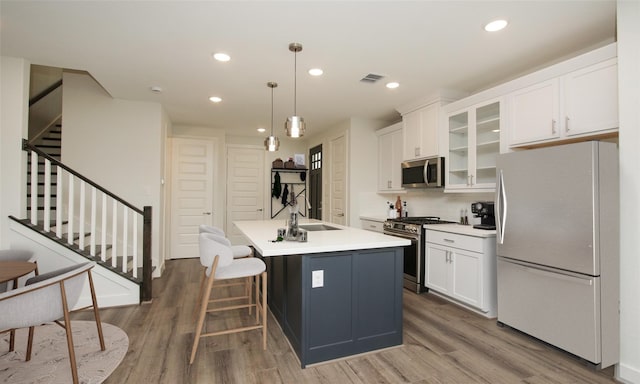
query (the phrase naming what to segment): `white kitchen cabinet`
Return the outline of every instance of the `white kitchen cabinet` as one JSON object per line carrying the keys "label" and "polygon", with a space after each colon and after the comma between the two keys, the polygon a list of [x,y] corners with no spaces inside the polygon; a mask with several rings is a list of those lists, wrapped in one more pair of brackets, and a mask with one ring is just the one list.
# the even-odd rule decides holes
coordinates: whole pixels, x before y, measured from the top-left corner
{"label": "white kitchen cabinet", "polygon": [[403,153],[402,160],[410,160],[435,156],[439,156],[438,133],[440,103],[434,103],[402,115],[403,123]]}
{"label": "white kitchen cabinet", "polygon": [[506,101],[509,111],[508,132],[510,147],[524,146],[559,140],[572,139],[584,136],[599,135],[616,132],[618,128],[617,75],[617,59],[613,58],[569,73],[510,93]]}
{"label": "white kitchen cabinet", "polygon": [[495,237],[477,237],[432,230],[426,230],[425,243],[425,286],[431,290],[480,313],[488,317],[495,317],[497,313],[496,266]]}
{"label": "white kitchen cabinet", "polygon": [[469,191],[488,192],[495,192],[495,185],[496,157],[500,153],[501,121],[501,103],[500,98],[475,105],[452,113],[448,115],[448,157],[446,161],[446,172],[445,192],[465,192]]}
{"label": "white kitchen cabinet", "polygon": [[375,132],[378,136],[378,192],[383,193],[394,193],[404,191],[401,185],[402,140],[402,123],[398,123]]}

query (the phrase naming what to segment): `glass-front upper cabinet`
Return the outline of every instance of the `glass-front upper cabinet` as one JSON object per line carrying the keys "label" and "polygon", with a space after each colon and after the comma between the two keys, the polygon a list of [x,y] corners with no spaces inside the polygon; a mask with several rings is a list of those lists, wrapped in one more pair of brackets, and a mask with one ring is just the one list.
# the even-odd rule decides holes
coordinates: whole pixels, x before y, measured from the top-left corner
{"label": "glass-front upper cabinet", "polygon": [[500,100],[495,100],[467,108],[448,115],[448,142],[447,179],[444,190],[448,192],[474,191],[491,192],[495,191],[496,166],[496,157],[500,153],[501,105]]}

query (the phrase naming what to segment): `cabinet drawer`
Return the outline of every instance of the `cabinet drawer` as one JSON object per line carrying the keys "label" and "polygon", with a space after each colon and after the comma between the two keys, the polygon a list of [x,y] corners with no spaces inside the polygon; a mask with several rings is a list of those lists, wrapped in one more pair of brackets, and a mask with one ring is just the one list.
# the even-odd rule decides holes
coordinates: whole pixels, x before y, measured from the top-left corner
{"label": "cabinet drawer", "polygon": [[452,247],[482,253],[483,251],[483,239],[481,238],[439,231],[429,230],[425,230],[426,235],[425,238],[427,242],[443,245],[448,247]]}
{"label": "cabinet drawer", "polygon": [[380,222],[371,220],[367,220],[361,219],[362,227],[363,229],[382,233],[383,231],[383,222]]}

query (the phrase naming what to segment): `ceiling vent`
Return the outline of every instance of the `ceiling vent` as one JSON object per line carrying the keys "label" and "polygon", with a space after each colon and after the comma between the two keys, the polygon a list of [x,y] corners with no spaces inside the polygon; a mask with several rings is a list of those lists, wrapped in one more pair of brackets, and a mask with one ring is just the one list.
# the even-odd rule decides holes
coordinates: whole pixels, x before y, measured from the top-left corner
{"label": "ceiling vent", "polygon": [[360,80],[361,82],[370,83],[374,83],[383,78],[384,76],[371,73],[368,74]]}

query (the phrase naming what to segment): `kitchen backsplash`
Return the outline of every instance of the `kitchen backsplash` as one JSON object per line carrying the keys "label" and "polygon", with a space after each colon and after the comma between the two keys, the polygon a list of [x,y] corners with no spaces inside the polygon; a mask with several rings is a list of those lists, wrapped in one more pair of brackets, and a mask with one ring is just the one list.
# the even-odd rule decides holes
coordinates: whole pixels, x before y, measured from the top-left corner
{"label": "kitchen backsplash", "polygon": [[[399,195],[401,200],[407,202],[407,210],[410,216],[437,216],[444,220],[454,221],[458,222],[460,218],[460,211],[466,209],[470,224],[479,223],[480,218],[474,219],[471,210],[471,203],[478,201],[494,201],[495,197],[494,193],[445,193],[441,190],[427,189],[423,190],[413,190]],[[360,196],[360,216],[372,217],[374,218],[387,216],[388,207],[387,202],[395,204],[398,194],[371,194]]]}

